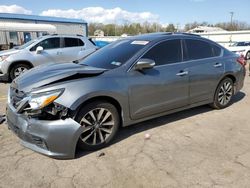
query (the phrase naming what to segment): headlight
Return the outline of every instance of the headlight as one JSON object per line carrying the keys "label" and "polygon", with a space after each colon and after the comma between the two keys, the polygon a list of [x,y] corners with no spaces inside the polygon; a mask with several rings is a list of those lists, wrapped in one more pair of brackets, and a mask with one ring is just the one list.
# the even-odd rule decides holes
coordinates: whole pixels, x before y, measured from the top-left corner
{"label": "headlight", "polygon": [[0,61],[3,61],[9,57],[9,55],[2,55],[4,56],[0,56]]}
{"label": "headlight", "polygon": [[63,93],[64,89],[59,89],[61,90],[56,90],[40,93],[31,93],[30,97],[29,95],[29,100],[28,102],[30,106],[30,109],[34,110],[38,110],[43,108],[47,106],[53,102]]}

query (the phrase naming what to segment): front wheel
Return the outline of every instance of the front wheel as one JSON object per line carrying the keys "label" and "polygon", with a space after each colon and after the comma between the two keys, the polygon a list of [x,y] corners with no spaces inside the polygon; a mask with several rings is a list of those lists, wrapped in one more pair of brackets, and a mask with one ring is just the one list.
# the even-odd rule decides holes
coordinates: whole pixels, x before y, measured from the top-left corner
{"label": "front wheel", "polygon": [[222,109],[226,107],[230,104],[234,91],[234,84],[232,80],[233,79],[228,78],[224,78],[220,83],[217,88],[214,96],[214,100],[212,104],[210,105],[214,108],[218,109]]}
{"label": "front wheel", "polygon": [[76,121],[80,123],[83,128],[82,133],[78,142],[78,145],[81,149],[86,150],[96,150],[102,148],[106,146],[112,141],[116,134],[118,130],[120,122],[120,117],[118,112],[115,106],[107,102],[103,101],[98,101],[88,104],[81,109],[76,118]]}
{"label": "front wheel", "polygon": [[248,51],[246,55],[246,59],[245,57],[246,60],[250,60],[250,51]]}
{"label": "front wheel", "polygon": [[14,65],[10,72],[10,76],[11,80],[13,80],[17,77],[24,73],[25,72],[30,69],[30,66],[26,64],[20,63],[21,64]]}

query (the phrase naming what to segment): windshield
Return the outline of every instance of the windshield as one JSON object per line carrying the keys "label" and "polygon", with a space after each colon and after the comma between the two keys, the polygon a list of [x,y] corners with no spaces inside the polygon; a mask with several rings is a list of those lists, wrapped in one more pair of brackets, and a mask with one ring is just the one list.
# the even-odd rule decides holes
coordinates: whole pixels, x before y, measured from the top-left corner
{"label": "windshield", "polygon": [[15,47],[15,49],[23,49],[29,46],[38,40],[38,38],[36,39],[30,40],[30,41],[20,46]]}
{"label": "windshield", "polygon": [[122,40],[114,42],[106,46],[92,54],[80,62],[80,64],[100,68],[109,69],[113,69],[118,67],[124,64],[125,63],[140,50],[145,47],[146,44],[148,44],[148,41],[135,41],[131,40],[127,39],[129,40]]}

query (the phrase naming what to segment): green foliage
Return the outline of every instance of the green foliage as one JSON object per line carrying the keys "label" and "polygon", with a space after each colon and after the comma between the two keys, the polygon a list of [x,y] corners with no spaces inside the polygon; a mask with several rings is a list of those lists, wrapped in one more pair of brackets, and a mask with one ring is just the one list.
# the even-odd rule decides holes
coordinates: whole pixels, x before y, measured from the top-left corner
{"label": "green foliage", "polygon": [[[97,30],[101,30],[104,31],[106,37],[107,36],[119,36],[123,34],[134,35],[146,33],[159,32],[163,32],[167,31],[167,28],[166,28],[161,25],[157,23],[150,23],[146,22],[142,24],[138,23],[134,23],[121,25],[113,24],[109,24],[103,25],[105,24],[90,23],[88,27],[89,27],[89,35],[92,36],[93,36],[95,31]],[[173,24],[169,24],[172,26],[168,27],[171,29],[171,32],[177,31],[176,30]]]}
{"label": "green foliage", "polygon": [[[114,24],[112,24],[90,23],[88,27],[90,36],[93,36],[96,30],[100,30],[104,31],[105,36],[121,36],[122,34],[133,35],[156,32],[176,32],[180,29],[178,29],[178,24],[177,26],[171,23],[164,27],[164,26],[160,25],[162,24],[145,22],[146,23],[127,23],[122,25]],[[206,22],[194,22],[185,24],[185,25],[182,31],[188,31],[198,26],[206,26],[219,27],[226,30],[230,31],[234,30],[234,31],[250,29],[250,25],[244,22],[235,21],[231,22],[225,22],[213,24],[210,24]]]}

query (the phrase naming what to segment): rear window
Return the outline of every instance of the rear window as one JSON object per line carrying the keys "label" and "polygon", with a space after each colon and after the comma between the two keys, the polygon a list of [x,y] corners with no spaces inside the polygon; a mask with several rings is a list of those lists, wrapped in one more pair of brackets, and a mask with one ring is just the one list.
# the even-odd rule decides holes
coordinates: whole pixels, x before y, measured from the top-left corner
{"label": "rear window", "polygon": [[84,42],[80,39],[76,38],[66,38],[68,37],[64,38],[64,47],[71,47],[84,46]]}

